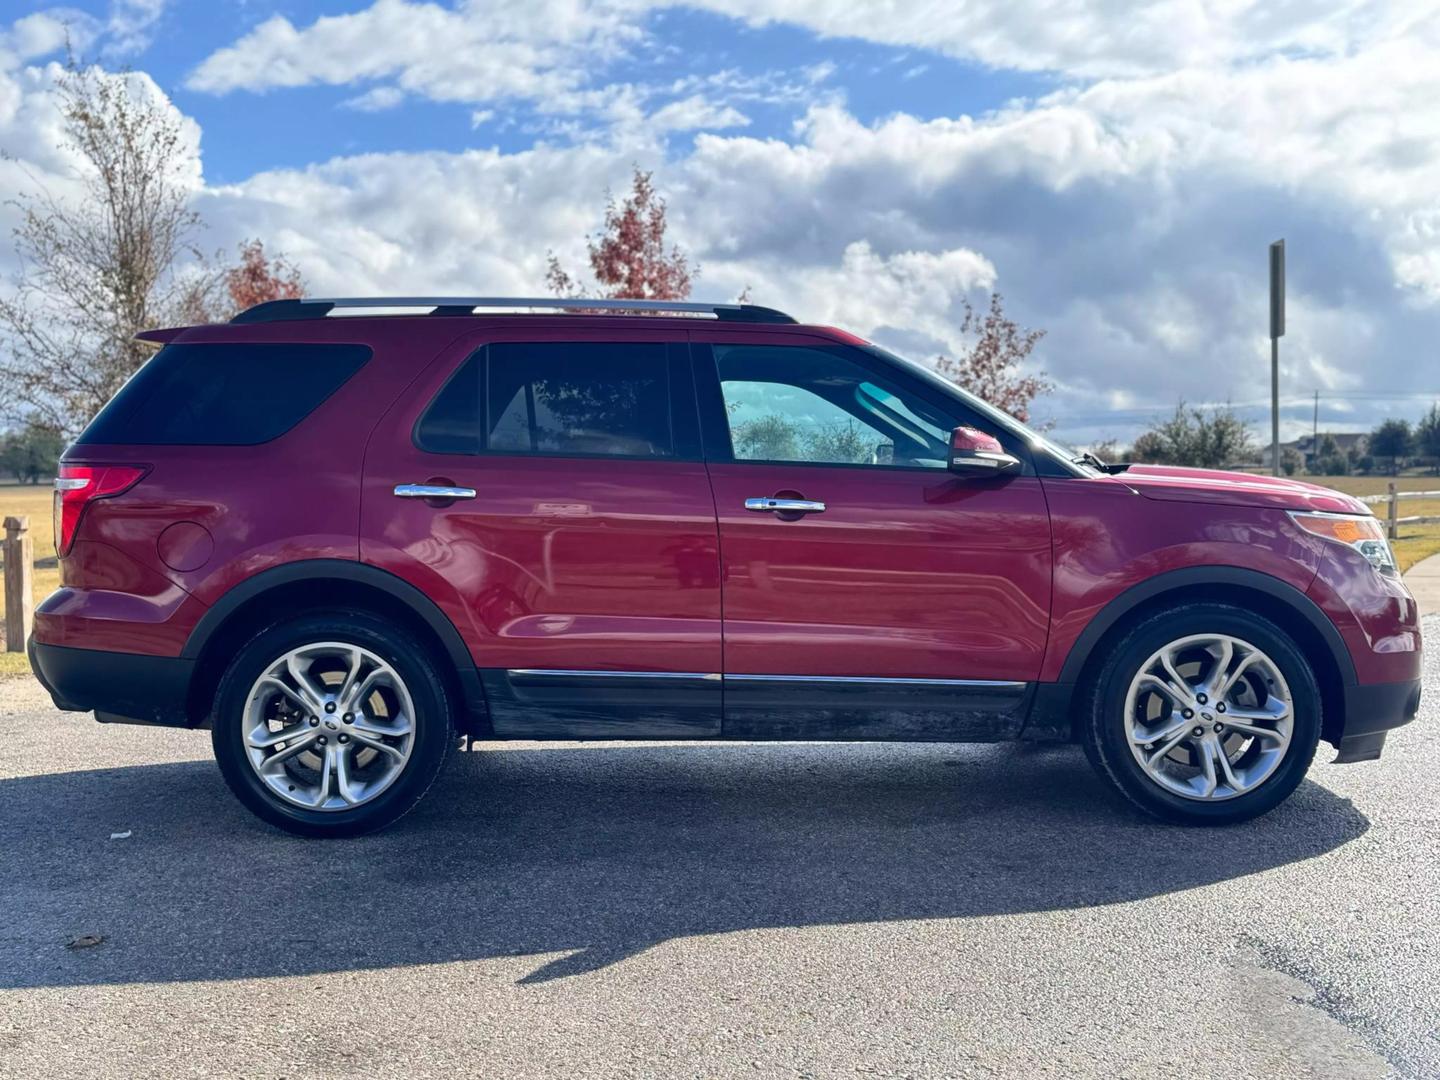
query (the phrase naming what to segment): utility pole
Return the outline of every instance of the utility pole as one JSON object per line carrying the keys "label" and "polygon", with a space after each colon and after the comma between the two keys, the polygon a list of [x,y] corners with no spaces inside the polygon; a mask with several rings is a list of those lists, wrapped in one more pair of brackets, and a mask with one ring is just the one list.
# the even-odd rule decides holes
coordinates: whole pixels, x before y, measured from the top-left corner
{"label": "utility pole", "polygon": [[1312,431],[1312,453],[1318,454],[1318,414],[1319,390],[1317,389],[1314,396],[1314,415]]}
{"label": "utility pole", "polygon": [[1278,477],[1281,473],[1281,452],[1279,434],[1279,384],[1278,341],[1285,331],[1285,241],[1281,239],[1272,243],[1269,248],[1270,310],[1272,417],[1272,474]]}

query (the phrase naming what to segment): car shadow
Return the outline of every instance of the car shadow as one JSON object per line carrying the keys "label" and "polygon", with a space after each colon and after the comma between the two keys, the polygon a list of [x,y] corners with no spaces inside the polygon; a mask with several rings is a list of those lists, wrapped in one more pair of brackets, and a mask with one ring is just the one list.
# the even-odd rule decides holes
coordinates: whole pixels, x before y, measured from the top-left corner
{"label": "car shadow", "polygon": [[[1125,902],[1225,881],[1325,854],[1366,832],[1369,821],[1349,803],[1311,781],[1264,819],[1228,829],[1180,829],[1145,821],[1107,792],[1073,747],[574,744],[542,749],[496,746],[456,757],[419,809],[385,833],[350,841],[305,841],[273,831],[241,810],[208,760],[25,777],[0,781],[0,912],[0,986],[13,988],[284,976],[521,955],[538,957],[528,983],[593,971],[669,939],[749,929],[1050,911]],[[72,948],[80,934],[102,938],[93,948]]]}

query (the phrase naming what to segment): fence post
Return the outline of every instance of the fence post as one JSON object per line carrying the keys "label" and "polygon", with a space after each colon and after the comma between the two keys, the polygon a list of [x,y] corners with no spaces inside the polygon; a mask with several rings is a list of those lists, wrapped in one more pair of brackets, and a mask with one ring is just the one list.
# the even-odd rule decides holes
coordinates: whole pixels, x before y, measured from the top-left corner
{"label": "fence post", "polygon": [[1393,480],[1388,483],[1388,509],[1387,536],[1392,541],[1398,539],[1398,502],[1396,484]]}
{"label": "fence post", "polygon": [[29,533],[29,519],[26,515],[5,517],[4,563],[6,652],[24,652],[33,624],[33,539]]}

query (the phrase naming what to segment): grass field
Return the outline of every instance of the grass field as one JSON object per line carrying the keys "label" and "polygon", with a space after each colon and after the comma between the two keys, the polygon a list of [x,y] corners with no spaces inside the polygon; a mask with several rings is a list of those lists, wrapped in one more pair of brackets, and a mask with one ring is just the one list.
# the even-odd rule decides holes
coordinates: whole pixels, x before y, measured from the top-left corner
{"label": "grass field", "polygon": [[[11,485],[0,485],[0,517],[28,514],[36,561],[34,583],[37,602],[57,587],[59,578],[53,543],[52,498],[50,485]],[[1440,553],[1440,525],[1401,526],[1399,539],[1393,544],[1402,571],[1429,555]],[[1359,476],[1355,477],[1317,477],[1305,479],[1358,496],[1386,493],[1389,477]],[[1440,516],[1440,501],[1417,500],[1400,503],[1400,516]],[[0,676],[29,673],[24,653],[0,652]],[[1401,491],[1440,490],[1440,477],[1407,476],[1395,479]],[[1384,506],[1376,507],[1383,518]]]}

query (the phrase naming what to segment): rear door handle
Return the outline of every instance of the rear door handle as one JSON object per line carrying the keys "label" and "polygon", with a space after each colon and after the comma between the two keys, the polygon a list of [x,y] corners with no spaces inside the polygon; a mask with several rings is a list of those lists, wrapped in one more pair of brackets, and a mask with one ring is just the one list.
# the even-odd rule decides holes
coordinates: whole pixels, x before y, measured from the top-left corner
{"label": "rear door handle", "polygon": [[768,498],[746,498],[745,509],[749,511],[760,512],[791,513],[820,513],[826,511],[826,504],[822,501],[801,499],[766,497]]}
{"label": "rear door handle", "polygon": [[476,489],[465,487],[423,484],[397,484],[392,492],[395,496],[403,498],[434,499],[456,500],[461,499],[474,499],[477,495]]}

